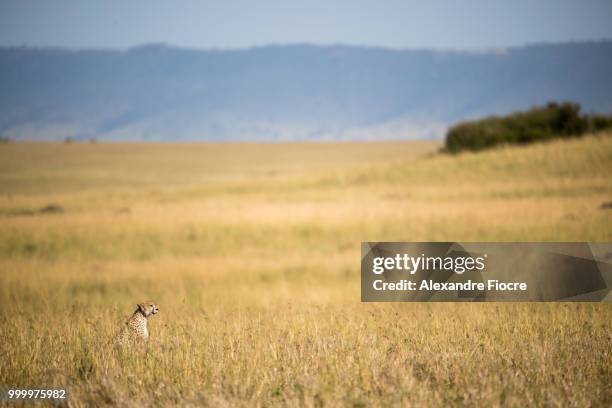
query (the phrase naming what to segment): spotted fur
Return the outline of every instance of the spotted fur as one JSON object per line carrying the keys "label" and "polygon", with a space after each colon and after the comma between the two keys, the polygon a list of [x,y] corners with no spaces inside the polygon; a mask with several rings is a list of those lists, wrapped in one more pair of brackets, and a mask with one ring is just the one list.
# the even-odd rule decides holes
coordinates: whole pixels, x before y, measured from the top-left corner
{"label": "spotted fur", "polygon": [[138,304],[136,309],[132,316],[128,319],[118,335],[116,341],[117,344],[121,345],[125,345],[131,342],[144,342],[148,341],[149,335],[147,324],[147,320],[149,316],[157,314],[160,310],[153,301],[147,301]]}

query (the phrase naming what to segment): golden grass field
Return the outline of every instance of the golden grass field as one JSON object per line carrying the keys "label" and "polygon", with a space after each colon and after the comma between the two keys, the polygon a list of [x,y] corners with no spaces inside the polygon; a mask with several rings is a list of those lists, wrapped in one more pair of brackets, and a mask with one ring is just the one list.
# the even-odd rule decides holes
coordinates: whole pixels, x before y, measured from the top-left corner
{"label": "golden grass field", "polygon": [[[600,206],[612,200],[612,134],[586,138],[454,156],[439,154],[435,142],[306,144],[0,144],[0,387],[67,387],[71,406],[133,405],[284,406],[612,406],[612,308],[609,303],[360,304],[360,241],[612,241],[612,210]],[[162,312],[149,320],[151,339],[147,347],[124,350],[113,348],[112,339],[138,302],[154,298]],[[64,213],[39,213],[39,209],[53,203],[63,206]]]}

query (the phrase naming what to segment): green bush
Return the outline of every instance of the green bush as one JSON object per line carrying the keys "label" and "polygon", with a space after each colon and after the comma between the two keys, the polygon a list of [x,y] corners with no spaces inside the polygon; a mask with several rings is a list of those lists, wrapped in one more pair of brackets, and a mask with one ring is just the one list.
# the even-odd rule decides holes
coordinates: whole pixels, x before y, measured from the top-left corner
{"label": "green bush", "polygon": [[599,131],[612,128],[612,116],[600,115],[592,115],[590,118],[590,126],[593,131]]}
{"label": "green bush", "polygon": [[540,107],[535,107],[528,111],[515,113],[504,117],[493,116],[475,121],[462,122],[450,128],[447,132],[445,150],[454,153],[467,150],[477,151],[502,144],[524,144],[558,138],[576,137],[591,131],[597,131],[612,128],[612,116],[598,115],[580,115],[580,105],[573,103],[566,102],[564,103],[553,103]]}

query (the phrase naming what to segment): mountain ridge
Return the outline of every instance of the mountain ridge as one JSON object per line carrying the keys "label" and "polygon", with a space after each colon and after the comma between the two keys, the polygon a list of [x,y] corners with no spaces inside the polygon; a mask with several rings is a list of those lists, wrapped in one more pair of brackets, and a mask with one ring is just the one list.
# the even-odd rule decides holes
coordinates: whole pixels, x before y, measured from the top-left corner
{"label": "mountain ridge", "polygon": [[0,49],[0,136],[17,140],[60,140],[65,138],[111,140],[248,140],[252,141],[297,140],[347,140],[431,139],[442,137],[447,127],[454,122],[492,114],[503,114],[555,100],[567,100],[580,103],[587,112],[612,113],[612,41],[589,42],[532,45],[485,51],[393,49],[342,45],[273,45],[231,50],[202,50],[158,44],[148,44],[124,50],[6,47]]}

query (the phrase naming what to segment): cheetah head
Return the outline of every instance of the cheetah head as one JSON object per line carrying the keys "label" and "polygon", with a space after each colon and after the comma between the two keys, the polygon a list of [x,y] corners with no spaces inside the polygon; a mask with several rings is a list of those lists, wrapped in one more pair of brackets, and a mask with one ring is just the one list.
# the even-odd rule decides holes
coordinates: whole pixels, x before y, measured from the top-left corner
{"label": "cheetah head", "polygon": [[146,317],[156,314],[160,311],[156,304],[152,301],[146,301],[137,305],[139,311]]}

